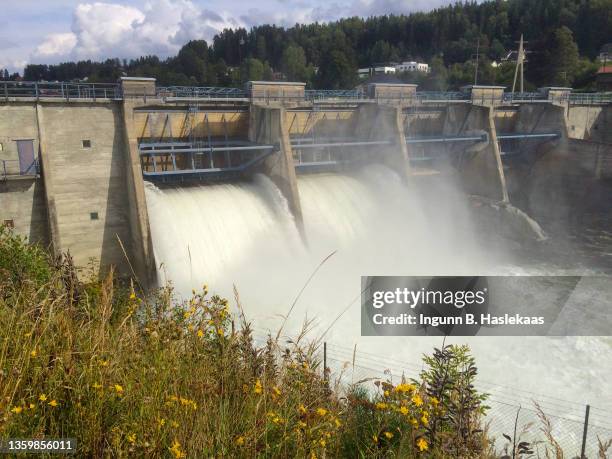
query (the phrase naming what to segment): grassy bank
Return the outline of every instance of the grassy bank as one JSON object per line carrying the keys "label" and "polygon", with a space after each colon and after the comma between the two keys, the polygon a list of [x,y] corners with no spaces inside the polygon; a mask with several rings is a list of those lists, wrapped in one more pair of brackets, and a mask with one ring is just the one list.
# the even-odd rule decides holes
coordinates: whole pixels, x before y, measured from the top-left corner
{"label": "grassy bank", "polygon": [[171,286],[160,289],[145,298],[130,283],[118,282],[111,273],[100,280],[94,271],[77,276],[69,258],[51,260],[46,253],[0,227],[0,437],[38,438],[71,437],[78,440],[79,456],[170,457],[494,457],[482,419],[486,397],[472,389],[477,369],[466,347],[446,347],[425,358],[425,371],[414,379],[399,381],[366,381],[350,387],[330,384],[319,363],[317,345],[297,337],[291,342],[269,339],[265,346],[255,345],[247,322],[231,314],[228,301],[208,293],[206,285],[185,302],[175,300]]}

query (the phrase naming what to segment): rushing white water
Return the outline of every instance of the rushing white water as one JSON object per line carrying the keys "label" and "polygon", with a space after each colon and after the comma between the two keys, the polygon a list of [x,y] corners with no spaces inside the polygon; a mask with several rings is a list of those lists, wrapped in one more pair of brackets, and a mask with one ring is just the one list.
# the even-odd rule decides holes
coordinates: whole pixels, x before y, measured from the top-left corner
{"label": "rushing white water", "polygon": [[[338,359],[350,360],[350,350],[357,343],[357,363],[376,369],[390,368],[400,372],[418,369],[421,355],[441,344],[441,337],[360,337],[360,277],[364,275],[460,275],[517,273],[523,269],[502,250],[483,249],[469,218],[466,200],[448,183],[431,181],[425,189],[407,189],[393,172],[383,167],[371,167],[357,175],[323,174],[300,176],[298,182],[307,242],[303,242],[281,194],[267,178],[258,175],[252,183],[212,185],[161,190],[148,183],[146,193],[156,261],[162,264],[159,280],[172,279],[178,291],[185,294],[207,282],[216,293],[232,298],[232,284],[237,285],[245,312],[258,332],[276,331],[298,292],[324,258],[336,251],[321,267],[296,305],[283,331],[285,335],[294,336],[306,320],[312,321],[313,335],[320,335],[329,329],[324,339],[338,345]],[[513,400],[530,400],[529,391],[579,403],[592,403],[602,408],[612,409],[610,394],[612,343],[610,339],[593,337],[554,338],[538,337],[474,337],[446,340],[470,345],[477,359],[481,378],[488,389],[513,394]]]}

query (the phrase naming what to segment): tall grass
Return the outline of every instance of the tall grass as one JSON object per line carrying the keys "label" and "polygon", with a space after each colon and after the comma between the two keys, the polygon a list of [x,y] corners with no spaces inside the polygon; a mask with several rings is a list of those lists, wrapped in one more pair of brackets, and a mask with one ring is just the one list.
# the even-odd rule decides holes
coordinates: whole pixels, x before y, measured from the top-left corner
{"label": "tall grass", "polygon": [[[346,387],[330,385],[323,373],[316,343],[306,341],[302,335],[289,343],[270,337],[264,346],[255,345],[245,317],[231,315],[228,301],[209,293],[205,285],[187,301],[178,301],[170,285],[144,296],[135,291],[131,283],[115,279],[112,271],[100,279],[93,269],[77,278],[69,256],[53,261],[46,252],[0,227],[0,438],[77,438],[79,457],[455,457],[458,450],[464,457],[492,457],[491,445],[482,427],[481,410],[458,406],[462,390],[458,383],[434,388],[435,368],[420,378],[395,384],[379,380],[368,389],[360,383]],[[458,362],[471,362],[464,349],[444,348]],[[456,428],[457,413],[469,421],[470,431]],[[455,368],[456,381],[461,379]]]}

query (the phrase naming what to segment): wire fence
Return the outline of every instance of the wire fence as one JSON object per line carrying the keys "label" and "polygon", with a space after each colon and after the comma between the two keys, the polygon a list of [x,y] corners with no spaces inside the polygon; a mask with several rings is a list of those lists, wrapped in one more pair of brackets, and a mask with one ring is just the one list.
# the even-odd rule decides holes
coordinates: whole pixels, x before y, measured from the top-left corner
{"label": "wire fence", "polygon": [[[573,401],[487,381],[482,381],[477,378],[477,389],[489,395],[486,401],[488,408],[485,420],[489,437],[493,439],[496,451],[501,454],[512,451],[512,447],[504,434],[518,441],[525,441],[531,444],[535,457],[546,457],[546,450],[555,457],[553,444],[547,436],[547,430],[567,458],[581,457],[584,444],[584,459],[599,458],[599,440],[603,443],[612,439],[612,412],[602,407],[589,406],[588,422],[586,418],[586,405]],[[402,378],[417,378],[425,368],[421,361],[410,362],[387,357],[365,351],[327,342],[325,346],[325,356],[322,345],[320,351],[320,359],[330,371],[330,383],[338,384],[340,388],[357,383],[363,384],[368,388],[375,388],[370,382],[378,379],[390,381],[395,384],[401,382]],[[261,335],[255,340],[259,344],[265,343],[266,339]],[[538,412],[538,406],[544,418]]]}

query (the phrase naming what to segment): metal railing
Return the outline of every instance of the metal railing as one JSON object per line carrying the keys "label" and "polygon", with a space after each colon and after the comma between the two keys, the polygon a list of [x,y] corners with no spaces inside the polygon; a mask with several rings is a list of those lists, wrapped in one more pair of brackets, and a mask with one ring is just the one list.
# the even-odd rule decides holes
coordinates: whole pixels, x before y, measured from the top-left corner
{"label": "metal railing", "polygon": [[9,178],[14,177],[19,177],[28,176],[35,177],[40,174],[39,162],[35,159],[31,165],[24,169],[21,165],[19,160],[0,160],[0,181],[5,181]]}
{"label": "metal railing", "polygon": [[220,87],[197,87],[175,86],[168,86],[166,87],[156,87],[156,95],[159,97],[194,98],[210,99],[215,98],[247,98],[247,92],[240,88]]}
{"label": "metal railing", "polygon": [[455,91],[420,91],[416,93],[416,97],[421,101],[437,101],[460,100],[469,100],[470,96],[468,93]]}
{"label": "metal railing", "polygon": [[[356,101],[385,101],[389,100],[426,103],[447,102],[451,101],[464,102],[474,100],[469,92],[451,91],[419,91],[414,93],[380,94],[372,96],[361,90],[308,90],[278,89],[249,91],[241,88],[223,87],[172,86],[157,86],[154,94],[160,98],[215,100],[221,99],[246,101],[253,100],[286,100],[320,102],[325,101]],[[0,81],[0,100],[19,98],[78,100],[118,100],[124,97],[120,84],[71,82],[44,82]],[[500,102],[507,103],[534,102],[568,102],[572,104],[612,104],[612,92],[602,93],[572,93],[549,99],[544,92],[505,92]],[[483,99],[495,101],[497,96],[484,95]]]}
{"label": "metal railing", "polygon": [[547,100],[547,96],[540,92],[509,92],[503,94],[503,101],[511,103],[514,102],[524,102],[543,101]]}
{"label": "metal railing", "polygon": [[578,105],[583,104],[589,104],[587,105],[595,104],[612,103],[612,92],[608,92],[606,93],[570,93],[569,98],[569,103]]}
{"label": "metal railing", "polygon": [[305,99],[310,101],[325,100],[334,99],[349,100],[353,99],[355,100],[364,99],[368,98],[364,92],[357,90],[305,90]]}
{"label": "metal railing", "polygon": [[37,100],[47,98],[61,99],[68,100],[74,99],[101,100],[122,99],[120,84],[92,83],[47,82],[25,82],[7,81],[5,82],[0,82],[0,99],[23,98],[32,98]]}

